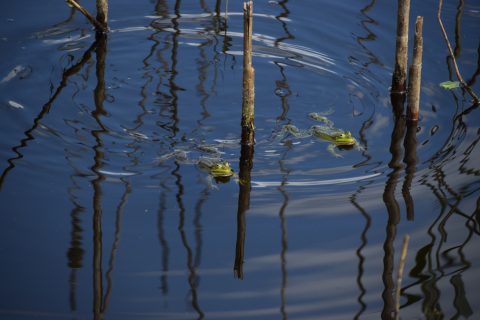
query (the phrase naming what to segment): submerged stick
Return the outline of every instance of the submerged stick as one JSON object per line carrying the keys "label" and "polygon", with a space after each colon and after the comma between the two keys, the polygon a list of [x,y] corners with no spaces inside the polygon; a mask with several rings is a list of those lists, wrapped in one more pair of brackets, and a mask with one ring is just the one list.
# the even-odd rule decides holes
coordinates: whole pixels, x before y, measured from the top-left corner
{"label": "submerged stick", "polygon": [[422,60],[423,50],[423,16],[418,16],[416,20],[414,41],[413,56],[413,60],[409,70],[408,102],[407,115],[408,120],[418,121],[419,112],[420,92],[421,84]]}
{"label": "submerged stick", "polygon": [[98,21],[84,8],[74,0],[66,0],[68,4],[69,4],[76,9],[82,13],[97,30],[98,31],[102,32],[106,32],[108,31],[107,27],[102,24]]}
{"label": "submerged stick", "polygon": [[253,14],[253,1],[244,2],[244,39],[243,62],[243,79],[242,112],[242,118],[241,122],[242,130],[242,141],[249,145],[254,145],[254,81],[255,73],[252,64],[252,36]]}
{"label": "submerged stick", "polygon": [[392,92],[398,93],[402,93],[406,91],[407,68],[408,58],[408,32],[409,22],[410,4],[410,0],[398,0],[397,19],[396,40],[395,63],[394,72],[392,78]]}
{"label": "submerged stick", "polygon": [[446,31],[441,18],[441,13],[443,2],[443,0],[439,0],[439,4],[438,9],[437,16],[442,32],[444,38],[446,42],[449,52],[451,58],[453,62],[455,71],[457,78],[462,85],[462,86],[470,95],[473,99],[475,104],[479,104],[480,102],[479,98],[468,85],[464,80],[461,74],[457,64],[455,56]]}
{"label": "submerged stick", "polygon": [[403,274],[405,262],[407,254],[408,246],[410,238],[411,237],[407,234],[404,238],[402,248],[399,264],[399,267],[397,275],[396,290],[396,303],[395,307],[396,313],[396,319],[399,319],[400,301],[401,285]]}

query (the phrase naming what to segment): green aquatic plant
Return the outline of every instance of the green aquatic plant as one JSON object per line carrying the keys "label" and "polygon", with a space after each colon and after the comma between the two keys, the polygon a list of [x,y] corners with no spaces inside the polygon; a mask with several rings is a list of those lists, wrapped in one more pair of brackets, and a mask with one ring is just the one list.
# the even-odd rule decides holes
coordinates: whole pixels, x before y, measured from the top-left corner
{"label": "green aquatic plant", "polygon": [[450,90],[461,87],[460,86],[460,82],[458,81],[446,81],[439,84],[439,86],[443,88],[443,89]]}

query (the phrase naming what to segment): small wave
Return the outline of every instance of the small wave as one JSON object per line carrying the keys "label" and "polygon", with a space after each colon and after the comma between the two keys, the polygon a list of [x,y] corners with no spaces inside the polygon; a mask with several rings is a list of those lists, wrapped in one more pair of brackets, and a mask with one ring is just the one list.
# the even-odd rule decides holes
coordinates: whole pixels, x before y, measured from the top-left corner
{"label": "small wave", "polygon": [[59,44],[70,43],[74,41],[78,41],[86,39],[91,37],[91,35],[90,34],[86,34],[84,35],[70,36],[58,39],[46,39],[42,42],[48,45],[55,45]]}
{"label": "small wave", "polygon": [[[333,179],[325,180],[303,181],[289,181],[283,184],[283,185],[303,187],[310,186],[334,185],[339,184],[355,182],[370,179],[381,175],[381,173],[375,173],[373,174],[353,177],[345,178]],[[252,187],[262,188],[271,187],[278,187],[282,185],[282,183],[281,181],[252,181]]]}
{"label": "small wave", "polygon": [[111,176],[132,176],[137,174],[138,173],[130,172],[118,172],[103,170],[98,170],[99,173]]}

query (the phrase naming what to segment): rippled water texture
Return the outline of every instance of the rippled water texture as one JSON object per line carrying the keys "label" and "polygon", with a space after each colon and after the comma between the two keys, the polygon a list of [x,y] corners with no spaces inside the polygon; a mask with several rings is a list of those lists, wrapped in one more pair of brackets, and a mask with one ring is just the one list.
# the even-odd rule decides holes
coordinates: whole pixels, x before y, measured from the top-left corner
{"label": "rippled water texture", "polygon": [[[437,19],[437,1],[412,1],[411,28],[417,14],[424,16],[424,50],[420,121],[412,126],[394,114],[389,92],[395,47],[396,1],[255,1],[253,27],[253,62],[255,70],[255,147],[242,152],[241,135],[243,22],[241,1],[230,1],[225,18],[225,1],[110,1],[110,31],[106,37],[97,37],[84,17],[61,1],[16,1],[0,3],[0,284],[0,319],[390,319],[395,310],[397,279],[403,238],[410,235],[400,293],[401,319],[480,319],[480,222],[479,109],[463,89],[443,90],[438,83],[457,79]],[[480,94],[480,1],[445,1],[442,16],[463,78]],[[283,129],[286,124],[305,131],[318,123],[307,116],[311,111],[326,115],[336,128],[350,131],[359,143],[354,148],[331,150],[329,143],[313,136],[296,137]],[[220,158],[229,162],[236,175],[229,179],[215,180],[198,163],[201,157]],[[93,13],[94,2],[81,1]]]}

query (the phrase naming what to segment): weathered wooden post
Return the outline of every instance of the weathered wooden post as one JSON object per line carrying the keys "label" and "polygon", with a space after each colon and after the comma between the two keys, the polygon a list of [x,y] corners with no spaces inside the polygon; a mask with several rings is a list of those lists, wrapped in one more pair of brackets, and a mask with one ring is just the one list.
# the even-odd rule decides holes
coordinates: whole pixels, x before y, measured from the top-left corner
{"label": "weathered wooden post", "polygon": [[255,74],[252,62],[252,37],[253,15],[253,1],[244,2],[244,39],[243,62],[243,84],[242,107],[242,118],[241,122],[242,130],[242,144],[254,145],[254,80]]}
{"label": "weathered wooden post", "polygon": [[406,90],[407,68],[408,58],[408,36],[409,22],[410,4],[410,0],[398,0],[397,22],[396,39],[395,66],[392,79],[392,93],[404,93]]}
{"label": "weathered wooden post", "polygon": [[97,0],[97,17],[95,18],[84,8],[80,4],[74,0],[65,0],[69,5],[82,13],[96,29],[97,32],[104,33],[108,32],[108,0]]}
{"label": "weathered wooden post", "polygon": [[417,121],[419,114],[420,93],[421,85],[422,59],[423,51],[423,17],[418,16],[416,20],[413,54],[413,59],[409,71],[408,99],[407,116],[407,120]]}
{"label": "weathered wooden post", "polygon": [[100,31],[104,31],[108,30],[108,0],[97,0],[96,3],[97,14],[96,19],[102,26],[104,28]]}
{"label": "weathered wooden post", "polygon": [[241,280],[243,277],[243,269],[245,236],[246,232],[246,222],[245,215],[250,205],[251,177],[251,171],[253,167],[254,143],[254,70],[252,64],[252,31],[253,9],[253,1],[244,3],[244,36],[243,69],[242,115],[241,126],[242,130],[241,143],[241,152],[239,164],[239,190],[237,216],[237,230],[236,253],[234,267],[235,276]]}

